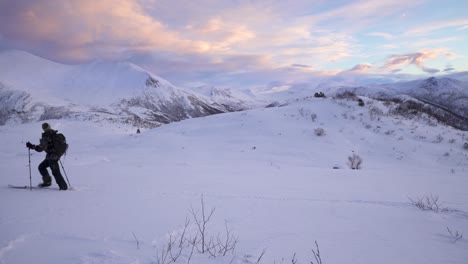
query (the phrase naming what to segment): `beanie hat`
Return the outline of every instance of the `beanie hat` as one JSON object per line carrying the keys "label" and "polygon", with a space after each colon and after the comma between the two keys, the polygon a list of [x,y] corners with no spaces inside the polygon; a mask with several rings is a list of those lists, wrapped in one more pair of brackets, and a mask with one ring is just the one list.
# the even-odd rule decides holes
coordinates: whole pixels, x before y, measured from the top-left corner
{"label": "beanie hat", "polygon": [[45,131],[47,131],[51,129],[51,126],[47,123],[43,123],[42,125],[42,129]]}

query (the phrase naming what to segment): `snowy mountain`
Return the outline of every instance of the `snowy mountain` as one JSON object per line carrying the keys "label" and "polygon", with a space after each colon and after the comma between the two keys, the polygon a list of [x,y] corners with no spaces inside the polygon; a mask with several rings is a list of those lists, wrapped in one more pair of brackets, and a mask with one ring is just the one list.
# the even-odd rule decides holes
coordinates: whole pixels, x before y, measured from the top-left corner
{"label": "snowy mountain", "polygon": [[82,65],[63,65],[46,60],[21,51],[5,51],[0,53],[0,98],[2,115],[0,124],[4,124],[8,121],[19,121],[26,122],[36,120],[64,118],[73,118],[89,120],[99,120],[103,119],[132,124],[136,126],[149,127],[193,117],[198,117],[226,112],[243,110],[251,107],[255,104],[253,98],[245,95],[241,98],[236,98],[228,91],[217,89],[216,95],[207,96],[176,87],[167,81],[147,71],[136,65],[126,62],[109,62],[97,61]]}
{"label": "snowy mountain", "polygon": [[[356,95],[385,101],[400,102],[400,111],[410,112],[414,111],[430,115],[449,125],[462,130],[468,130],[468,82],[447,78],[438,78],[432,77],[427,79],[387,84],[366,84],[362,85],[345,82],[329,80],[322,82],[315,87],[309,90],[309,96],[316,92],[323,92],[328,96],[335,97],[350,92]],[[304,93],[303,90],[299,90],[300,95]]]}
{"label": "snowy mountain", "polygon": [[[312,96],[317,92],[323,92],[328,96],[334,96],[348,92],[361,96],[387,101],[400,101],[402,107],[395,111],[406,112],[418,111],[435,117],[444,123],[463,130],[468,130],[468,82],[447,78],[431,78],[413,81],[385,84],[371,84],[354,80],[345,76],[324,77],[304,83],[291,83],[273,82],[264,87],[259,87],[253,90],[233,88],[220,88],[207,85],[193,88],[180,88],[132,63],[96,61],[80,65],[65,65],[46,60],[21,51],[2,51],[0,55],[0,126],[9,122],[28,122],[40,120],[65,118],[81,120],[108,120],[113,122],[129,124],[139,127],[153,127],[190,118],[241,110],[270,105],[281,105]],[[462,73],[452,76],[466,76]]]}

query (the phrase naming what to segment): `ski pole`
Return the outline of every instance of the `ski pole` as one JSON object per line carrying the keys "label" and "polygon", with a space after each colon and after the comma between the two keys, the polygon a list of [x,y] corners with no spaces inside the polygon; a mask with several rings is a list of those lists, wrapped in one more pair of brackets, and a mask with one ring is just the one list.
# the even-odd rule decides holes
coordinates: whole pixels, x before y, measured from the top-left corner
{"label": "ski pole", "polygon": [[67,175],[63,165],[61,161],[59,159],[60,166],[61,164],[62,170],[63,170],[69,186],[70,186],[70,190],[72,187],[70,183]]}
{"label": "ski pole", "polygon": [[30,159],[31,155],[30,152],[30,148],[28,148],[28,153],[29,163],[29,167],[30,183],[30,189],[32,192],[32,183],[31,168],[31,157]]}

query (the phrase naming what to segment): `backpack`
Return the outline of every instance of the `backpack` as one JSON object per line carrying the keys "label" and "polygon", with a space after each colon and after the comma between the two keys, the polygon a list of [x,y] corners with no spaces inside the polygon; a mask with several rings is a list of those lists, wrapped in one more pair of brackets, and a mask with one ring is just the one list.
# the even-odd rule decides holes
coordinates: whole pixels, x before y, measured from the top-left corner
{"label": "backpack", "polygon": [[64,135],[60,133],[58,133],[52,136],[52,141],[55,151],[55,153],[59,155],[60,157],[65,154],[68,148],[68,144],[66,143],[66,139]]}

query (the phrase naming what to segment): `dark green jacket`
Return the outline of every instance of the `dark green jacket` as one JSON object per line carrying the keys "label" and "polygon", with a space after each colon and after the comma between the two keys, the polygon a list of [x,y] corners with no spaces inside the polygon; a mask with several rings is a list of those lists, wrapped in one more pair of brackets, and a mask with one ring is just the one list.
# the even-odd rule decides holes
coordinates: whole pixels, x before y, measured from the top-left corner
{"label": "dark green jacket", "polygon": [[59,160],[60,156],[56,153],[52,139],[53,135],[57,134],[57,130],[54,130],[50,129],[50,130],[43,132],[40,140],[40,144],[35,147],[35,150],[39,152],[45,151],[47,153],[46,155],[46,159],[49,160]]}

